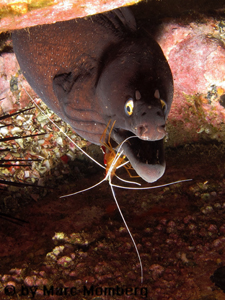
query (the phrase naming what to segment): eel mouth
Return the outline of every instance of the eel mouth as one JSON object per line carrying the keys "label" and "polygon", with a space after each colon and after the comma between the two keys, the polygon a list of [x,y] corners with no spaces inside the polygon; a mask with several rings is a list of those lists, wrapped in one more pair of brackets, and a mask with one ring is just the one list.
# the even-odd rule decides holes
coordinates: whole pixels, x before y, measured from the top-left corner
{"label": "eel mouth", "polygon": [[163,139],[155,141],[149,141],[143,140],[136,136],[132,132],[120,129],[115,128],[112,132],[111,137],[118,145],[122,143],[125,139],[130,138],[126,142],[121,145],[121,150],[123,150],[123,154],[127,157],[137,174],[144,180],[149,183],[155,182],[164,174],[166,165],[165,162],[164,154]]}

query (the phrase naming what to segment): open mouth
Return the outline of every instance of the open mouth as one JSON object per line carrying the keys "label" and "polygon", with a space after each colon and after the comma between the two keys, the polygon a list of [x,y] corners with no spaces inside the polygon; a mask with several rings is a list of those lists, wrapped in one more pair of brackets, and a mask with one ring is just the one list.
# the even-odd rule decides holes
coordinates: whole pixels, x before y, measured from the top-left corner
{"label": "open mouth", "polygon": [[165,161],[164,154],[163,139],[155,141],[149,141],[143,140],[134,135],[132,132],[120,129],[115,128],[112,132],[111,137],[117,144],[121,144],[127,137],[132,137],[125,142],[122,146],[123,154],[126,155],[132,166],[138,175],[144,180],[150,183],[157,181],[165,172]]}

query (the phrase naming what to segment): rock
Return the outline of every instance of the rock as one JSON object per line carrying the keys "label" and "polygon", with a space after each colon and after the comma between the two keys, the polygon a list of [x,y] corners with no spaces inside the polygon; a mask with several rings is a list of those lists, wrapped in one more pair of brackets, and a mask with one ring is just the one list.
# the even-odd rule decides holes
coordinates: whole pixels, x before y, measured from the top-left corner
{"label": "rock", "polygon": [[44,24],[49,24],[61,21],[63,21],[95,14],[114,9],[122,6],[131,5],[139,2],[141,0],[134,0],[130,1],[126,0],[111,0],[89,1],[83,0],[79,1],[69,0],[54,0],[42,1],[30,0],[32,1],[24,0],[19,1],[13,0],[6,1],[4,0],[0,0],[0,5],[1,13],[4,17],[0,21],[0,32],[29,27]]}

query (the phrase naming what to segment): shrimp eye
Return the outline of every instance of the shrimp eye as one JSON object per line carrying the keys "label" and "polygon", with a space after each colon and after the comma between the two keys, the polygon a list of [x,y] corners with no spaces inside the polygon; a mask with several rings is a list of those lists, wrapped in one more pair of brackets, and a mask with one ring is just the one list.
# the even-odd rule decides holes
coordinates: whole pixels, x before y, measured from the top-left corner
{"label": "shrimp eye", "polygon": [[125,112],[127,116],[131,116],[133,114],[134,102],[132,98],[131,98],[127,100],[124,107]]}

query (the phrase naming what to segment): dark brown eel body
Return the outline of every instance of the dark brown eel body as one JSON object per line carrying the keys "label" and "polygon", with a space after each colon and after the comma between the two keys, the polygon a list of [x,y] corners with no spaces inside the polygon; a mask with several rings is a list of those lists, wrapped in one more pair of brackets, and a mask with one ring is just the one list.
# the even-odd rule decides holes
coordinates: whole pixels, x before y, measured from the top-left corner
{"label": "dark brown eel body", "polygon": [[123,8],[103,14],[48,25],[38,26],[16,31],[12,34],[14,50],[23,73],[30,85],[40,97],[55,113],[72,126],[79,135],[96,144],[100,144],[100,139],[109,121],[116,121],[111,137],[119,145],[127,136],[137,136],[124,144],[122,148],[136,171],[146,182],[154,182],[163,175],[165,168],[163,141],[165,134],[165,122],[171,106],[173,95],[173,80],[169,66],[159,45],[146,32],[136,28],[136,22],[129,9]]}

